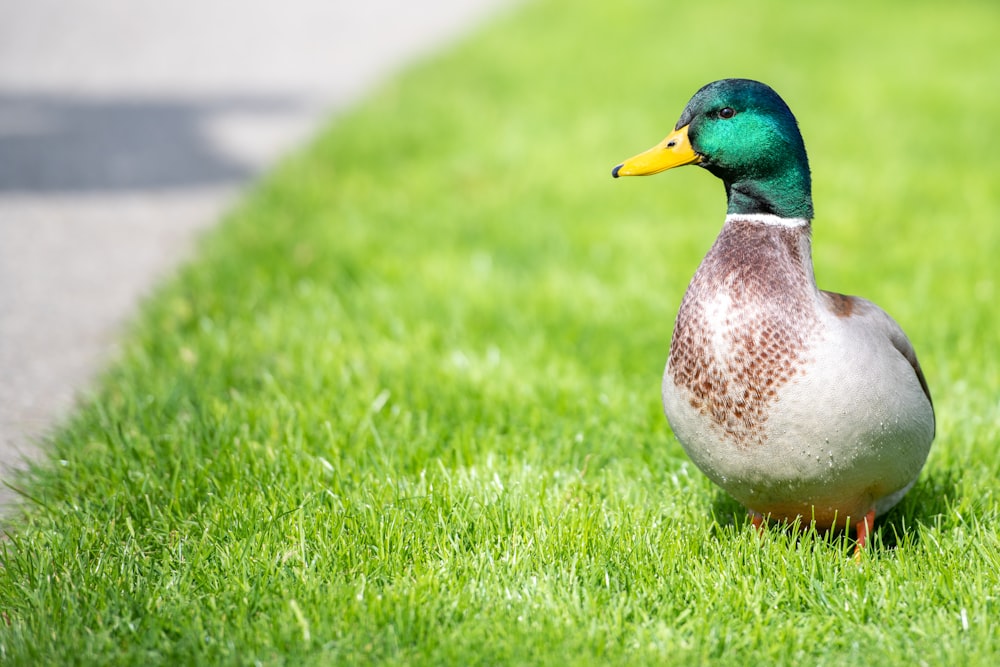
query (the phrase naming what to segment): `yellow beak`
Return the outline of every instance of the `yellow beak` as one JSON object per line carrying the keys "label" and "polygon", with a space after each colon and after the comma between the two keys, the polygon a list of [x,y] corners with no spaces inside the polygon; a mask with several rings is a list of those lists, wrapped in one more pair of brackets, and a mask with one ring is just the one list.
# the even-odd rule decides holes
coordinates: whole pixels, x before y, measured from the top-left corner
{"label": "yellow beak", "polygon": [[626,160],[612,170],[613,177],[626,176],[649,175],[661,172],[676,167],[700,162],[702,157],[693,150],[688,135],[687,125],[669,134],[662,142],[652,148]]}

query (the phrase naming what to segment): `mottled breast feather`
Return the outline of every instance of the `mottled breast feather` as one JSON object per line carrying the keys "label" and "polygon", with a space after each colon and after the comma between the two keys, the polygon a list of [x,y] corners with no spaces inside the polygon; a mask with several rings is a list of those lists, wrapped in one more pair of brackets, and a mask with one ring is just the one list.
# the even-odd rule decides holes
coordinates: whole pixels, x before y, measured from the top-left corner
{"label": "mottled breast feather", "polygon": [[737,446],[747,447],[764,443],[769,406],[777,400],[779,388],[798,374],[809,356],[809,340],[819,323],[812,306],[816,295],[808,269],[808,226],[792,228],[735,220],[728,222],[698,269],[682,301],[674,331],[667,369],[675,384],[688,392],[690,405],[704,415]]}

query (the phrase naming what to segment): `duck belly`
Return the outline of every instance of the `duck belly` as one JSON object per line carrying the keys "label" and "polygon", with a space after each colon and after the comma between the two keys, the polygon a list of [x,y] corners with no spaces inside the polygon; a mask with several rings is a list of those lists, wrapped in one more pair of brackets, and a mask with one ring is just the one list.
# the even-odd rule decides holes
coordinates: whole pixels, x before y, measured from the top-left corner
{"label": "duck belly", "polygon": [[668,363],[663,383],[663,404],[668,421],[688,455],[700,470],[747,508],[763,516],[785,520],[814,520],[820,529],[858,519],[874,508],[881,514],[897,502],[914,483],[926,459],[934,433],[933,409],[910,363],[886,339],[865,333],[834,331],[812,337],[797,372],[766,398],[763,408],[748,412],[757,421],[744,430],[756,436],[741,439],[739,429],[727,428],[718,408],[712,413],[692,391],[677,382]]}

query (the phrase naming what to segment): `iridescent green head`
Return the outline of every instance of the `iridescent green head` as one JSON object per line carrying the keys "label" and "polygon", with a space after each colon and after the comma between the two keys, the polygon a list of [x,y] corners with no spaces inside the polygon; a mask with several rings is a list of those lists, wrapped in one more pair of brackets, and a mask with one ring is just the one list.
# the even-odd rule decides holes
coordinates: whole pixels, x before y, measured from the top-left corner
{"label": "iridescent green head", "polygon": [[672,132],[663,142],[615,167],[612,173],[616,176],[652,174],[686,164],[699,164],[724,181],[726,189],[729,213],[748,214],[761,213],[790,218],[812,219],[811,183],[806,150],[795,119],[787,105],[773,89],[760,82],[744,79],[725,79],[705,85],[689,101]]}

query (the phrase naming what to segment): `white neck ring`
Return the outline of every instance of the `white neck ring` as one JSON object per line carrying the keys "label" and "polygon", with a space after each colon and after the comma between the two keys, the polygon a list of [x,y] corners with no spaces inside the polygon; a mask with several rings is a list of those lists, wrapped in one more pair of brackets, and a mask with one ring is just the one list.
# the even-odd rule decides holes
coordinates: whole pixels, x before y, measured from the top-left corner
{"label": "white neck ring", "polygon": [[803,218],[787,218],[771,214],[754,213],[756,214],[727,214],[726,219],[726,223],[734,221],[742,221],[753,222],[766,225],[792,228],[799,227],[803,227],[809,225],[810,220]]}

